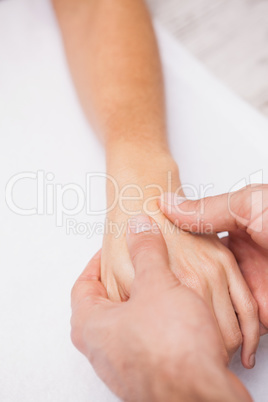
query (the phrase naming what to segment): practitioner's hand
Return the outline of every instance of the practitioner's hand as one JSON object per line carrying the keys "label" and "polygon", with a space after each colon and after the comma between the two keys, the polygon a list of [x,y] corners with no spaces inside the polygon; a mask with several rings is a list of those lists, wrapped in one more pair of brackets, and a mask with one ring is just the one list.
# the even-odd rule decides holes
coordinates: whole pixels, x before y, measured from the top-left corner
{"label": "practitioner's hand", "polygon": [[[177,207],[173,207],[168,216],[173,222],[175,222],[185,230],[190,230],[196,232],[212,231],[214,232],[229,231],[229,236],[223,240],[235,256],[244,277],[258,305],[261,325],[261,334],[268,333],[268,185],[250,185],[239,191],[214,197],[210,197],[199,201],[187,201]],[[190,210],[191,214],[184,214]]]}
{"label": "practitioner's hand", "polygon": [[[243,338],[242,361],[245,367],[250,368],[254,365],[254,357],[259,339],[259,324],[256,303],[250,292],[240,271],[233,255],[220,241],[217,236],[196,236],[182,231],[175,227],[161,212],[153,216],[160,226],[167,245],[171,270],[182,283],[195,290],[206,302],[216,320],[223,337],[225,348],[222,355],[225,359],[232,356],[241,344]],[[126,185],[130,186],[123,195],[132,198],[125,201],[120,195],[116,207],[109,213],[107,218],[109,223],[113,223],[113,229],[119,228],[121,234],[117,236],[115,231],[106,233],[103,244],[101,277],[111,299],[118,301],[128,299],[134,275],[134,271],[128,252],[125,238],[126,226],[129,217],[144,212],[151,214],[159,209],[157,202],[162,191],[166,191],[168,187],[167,180],[167,171],[172,172],[172,180],[171,187],[176,190],[180,185],[177,168],[171,158],[158,154],[154,157],[152,153],[140,154],[131,157],[131,164],[126,157],[125,147],[122,155],[118,152],[109,171],[116,179],[120,190]],[[113,198],[110,181],[107,189],[108,199],[108,205],[112,204]],[[123,205],[126,211],[121,210]],[[132,188],[134,183],[137,188]],[[137,190],[141,188],[141,194]]]}
{"label": "practitioner's hand", "polygon": [[106,290],[100,280],[100,270],[101,256],[100,252],[93,258],[75,284],[72,293],[72,340],[76,347],[87,357],[102,380],[121,398],[126,401],[199,401],[246,402],[251,400],[246,390],[236,377],[229,372],[222,361],[221,350],[221,339],[218,335],[216,323],[203,300],[194,292],[181,284],[170,270],[167,249],[162,235],[151,219],[145,216],[139,216],[130,225],[127,235],[127,241],[132,262],[135,269],[135,278],[132,286],[130,299],[126,302],[111,302],[108,298]]}

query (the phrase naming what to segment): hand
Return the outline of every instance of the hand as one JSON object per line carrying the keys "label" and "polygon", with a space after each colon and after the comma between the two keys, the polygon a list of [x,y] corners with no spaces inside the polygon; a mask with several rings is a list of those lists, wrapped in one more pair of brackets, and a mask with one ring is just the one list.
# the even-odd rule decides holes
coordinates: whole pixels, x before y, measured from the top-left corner
{"label": "hand", "polygon": [[[115,209],[108,214],[107,221],[122,230],[120,236],[116,237],[114,233],[107,233],[104,238],[102,257],[101,277],[111,299],[119,301],[128,299],[134,275],[134,271],[127,248],[125,237],[126,225],[130,216],[143,212],[152,215],[160,226],[167,245],[171,269],[179,280],[184,284],[193,289],[205,300],[217,322],[224,341],[223,358],[228,359],[227,352],[230,358],[241,344],[243,336],[242,361],[245,367],[250,368],[254,366],[254,358],[259,339],[259,327],[256,303],[249,290],[244,280],[233,255],[227,248],[223,246],[217,236],[195,236],[179,230],[161,213],[154,214],[159,208],[157,204],[160,194],[168,188],[167,181],[167,171],[172,173],[172,189],[177,189],[180,185],[178,170],[172,159],[157,153],[155,158],[148,152],[144,155],[138,156],[130,162],[125,158],[125,147],[123,155],[118,152],[116,160],[117,166],[113,164],[109,171],[117,180],[120,189],[134,184],[142,190],[142,200],[137,200],[138,190],[129,188],[125,195],[132,197],[123,204],[128,211],[124,212],[119,204],[120,198]],[[108,205],[110,205],[114,197],[109,198],[112,192],[108,185],[107,191],[108,197]],[[148,185],[155,185],[149,189]],[[123,171],[120,166],[124,166]]]}
{"label": "hand", "polygon": [[168,215],[170,219],[185,230],[189,230],[202,233],[210,231],[215,233],[225,231],[229,231],[229,237],[222,239],[235,256],[242,273],[258,305],[261,330],[262,335],[268,332],[268,223],[268,185],[250,185],[239,191],[214,197],[210,197],[199,201],[188,201],[181,203],[181,198],[179,207],[174,207]]}
{"label": "hand", "polygon": [[181,285],[169,268],[168,254],[164,240],[157,226],[147,216],[140,216],[131,224],[126,236],[131,259],[135,270],[135,278],[132,286],[130,299],[126,303],[112,302],[108,299],[106,290],[100,281],[100,252],[93,258],[75,284],[72,293],[72,339],[74,344],[89,360],[100,377],[110,388],[116,394],[125,401],[175,401],[179,400],[197,402],[208,401],[250,401],[251,399],[243,386],[236,377],[229,372],[222,362],[221,349],[221,341],[218,335],[216,324],[202,299],[187,287]]}

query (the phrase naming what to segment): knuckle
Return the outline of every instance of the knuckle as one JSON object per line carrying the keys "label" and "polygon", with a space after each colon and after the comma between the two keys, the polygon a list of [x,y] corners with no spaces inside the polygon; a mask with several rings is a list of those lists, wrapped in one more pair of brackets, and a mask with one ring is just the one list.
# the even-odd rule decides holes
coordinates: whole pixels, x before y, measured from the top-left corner
{"label": "knuckle", "polygon": [[233,333],[229,336],[228,343],[228,351],[232,353],[235,353],[240,346],[242,345],[243,339],[241,332],[238,328],[235,332],[234,330]]}
{"label": "knuckle", "polygon": [[210,287],[208,282],[206,278],[204,277],[200,277],[198,278],[199,284],[199,286],[203,294],[203,295],[207,295],[209,293]]}
{"label": "knuckle", "polygon": [[181,282],[183,282],[189,287],[196,291],[202,298],[206,298],[210,293],[210,287],[207,278],[204,276],[202,276],[192,272],[189,276],[188,274],[187,280],[186,278]]}
{"label": "knuckle", "polygon": [[250,317],[254,317],[258,315],[258,306],[256,301],[252,296],[248,295],[245,299],[244,308],[245,314]]}
{"label": "knuckle", "polygon": [[223,260],[223,264],[226,269],[232,268],[230,269],[234,270],[235,268],[239,269],[238,268],[235,258],[233,254],[230,250],[223,246],[222,246],[219,251],[219,255],[222,262]]}
{"label": "knuckle", "polygon": [[203,270],[206,274],[204,277],[205,281],[203,281],[200,279],[202,284],[207,287],[207,281],[205,278],[208,277],[212,284],[223,286],[221,285],[226,282],[226,275],[225,270],[222,264],[217,262],[218,261],[210,261],[208,258],[203,264]]}
{"label": "knuckle", "polygon": [[227,279],[225,270],[223,265],[219,264],[216,264],[212,266],[212,269],[211,269],[214,281],[214,283],[216,283],[220,285],[222,288],[222,284],[227,282]]}

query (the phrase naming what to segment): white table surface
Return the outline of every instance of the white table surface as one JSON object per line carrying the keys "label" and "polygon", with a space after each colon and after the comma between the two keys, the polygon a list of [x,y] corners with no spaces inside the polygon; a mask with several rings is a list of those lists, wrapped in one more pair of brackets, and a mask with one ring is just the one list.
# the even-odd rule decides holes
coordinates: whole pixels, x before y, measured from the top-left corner
{"label": "white table surface", "polygon": [[[69,338],[70,290],[75,280],[93,253],[101,246],[102,236],[98,233],[89,238],[85,234],[67,234],[67,222],[95,224],[103,221],[103,216],[92,216],[83,209],[79,214],[63,217],[63,225],[59,227],[59,213],[22,216],[12,211],[5,201],[5,188],[11,177],[22,172],[53,173],[45,181],[45,189],[58,194],[64,185],[74,183],[84,189],[86,172],[104,172],[104,153],[82,113],[68,71],[57,26],[49,3],[45,0],[5,0],[0,3],[0,169],[1,191],[0,242],[1,250],[0,307],[0,400],[11,402],[51,401],[60,402],[111,402],[117,400],[95,375],[85,358],[74,349]],[[183,182],[193,185],[201,191],[203,185],[212,185],[206,194],[215,194],[239,187],[251,181],[268,181],[268,121],[223,87],[157,25],[157,32],[161,49],[166,82],[170,142],[174,156],[179,163]],[[267,402],[268,338],[263,338],[257,356],[257,365],[251,372],[243,369],[237,356],[232,365],[233,369],[245,383],[257,402]],[[33,208],[36,204],[36,180],[22,179],[14,185],[13,200],[20,208]],[[104,179],[92,180],[89,197],[95,210],[105,206]],[[64,193],[65,207],[75,207],[76,200],[71,190]]]}

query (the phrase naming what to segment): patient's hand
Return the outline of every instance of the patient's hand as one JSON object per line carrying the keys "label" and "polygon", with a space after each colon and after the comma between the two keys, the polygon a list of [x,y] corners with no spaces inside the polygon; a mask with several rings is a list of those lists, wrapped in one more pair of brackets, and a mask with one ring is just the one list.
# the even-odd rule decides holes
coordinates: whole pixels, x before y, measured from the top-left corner
{"label": "patient's hand", "polygon": [[[245,367],[250,368],[254,366],[254,357],[259,339],[259,333],[258,314],[256,304],[242,276],[232,253],[222,245],[217,236],[193,235],[180,230],[176,227],[160,212],[154,214],[158,209],[157,202],[161,191],[167,191],[167,172],[170,171],[172,175],[172,190],[177,189],[180,185],[179,176],[176,165],[171,159],[157,156],[153,161],[151,157],[148,161],[143,158],[140,168],[130,168],[126,164],[124,169],[115,169],[112,173],[117,180],[121,190],[123,186],[136,184],[143,192],[142,199],[126,200],[109,212],[107,216],[108,223],[116,224],[121,231],[120,236],[110,232],[105,235],[103,244],[101,273],[103,282],[111,299],[116,300],[128,300],[130,289],[134,276],[134,272],[127,248],[125,236],[128,218],[143,212],[152,215],[157,223],[159,224],[167,244],[171,269],[181,282],[194,290],[204,299],[211,310],[217,322],[222,335],[227,353],[231,357],[243,341],[242,356],[242,361]],[[119,201],[123,201],[123,196],[138,197],[138,190],[129,187]],[[113,189],[108,184],[108,205],[113,198]],[[152,187],[145,189],[149,185],[158,185],[160,188]],[[122,212],[122,206],[126,210]],[[136,162],[135,166],[140,166]]]}
{"label": "patient's hand", "polygon": [[[262,335],[268,332],[268,231],[268,185],[252,184],[236,192],[224,194],[195,201],[187,201],[182,204],[180,199],[179,211],[171,211],[168,217],[172,220],[176,219],[178,226],[183,225],[185,230],[193,230],[200,233],[209,230],[215,233],[225,231],[229,231],[229,236],[221,240],[226,244],[233,253],[244,277],[258,305],[261,330]],[[189,211],[195,212],[189,214]]]}

